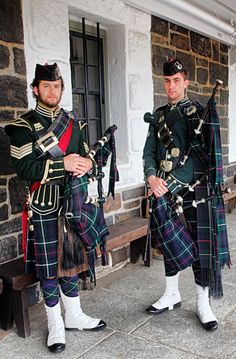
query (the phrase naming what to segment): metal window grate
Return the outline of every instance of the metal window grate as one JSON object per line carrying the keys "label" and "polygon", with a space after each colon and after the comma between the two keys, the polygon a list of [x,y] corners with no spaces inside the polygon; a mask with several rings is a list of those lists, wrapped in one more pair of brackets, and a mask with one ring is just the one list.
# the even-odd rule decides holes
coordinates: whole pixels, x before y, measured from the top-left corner
{"label": "metal window grate", "polygon": [[70,31],[70,57],[72,81],[73,111],[78,115],[79,119],[84,121],[88,124],[87,139],[89,145],[93,145],[102,135],[102,131],[105,123],[105,107],[104,84],[104,70],[103,47],[103,39],[100,35],[99,23],[97,23],[96,36],[86,33],[85,19],[83,17],[82,22],[82,32]]}

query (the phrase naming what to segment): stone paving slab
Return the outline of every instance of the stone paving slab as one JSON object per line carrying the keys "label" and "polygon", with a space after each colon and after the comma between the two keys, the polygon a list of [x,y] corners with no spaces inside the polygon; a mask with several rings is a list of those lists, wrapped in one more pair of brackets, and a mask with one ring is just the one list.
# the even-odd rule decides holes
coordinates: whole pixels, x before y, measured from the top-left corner
{"label": "stone paving slab", "polygon": [[169,348],[165,346],[142,339],[135,337],[132,335],[125,335],[122,333],[116,332],[104,341],[80,357],[80,359],[101,359],[99,358],[108,359],[171,359],[195,359],[200,357],[198,356],[192,355],[186,352],[180,351],[173,348]]}
{"label": "stone paving slab", "polygon": [[195,313],[184,310],[180,308],[180,309],[169,312],[166,312],[158,316],[153,316],[152,320],[147,322],[132,333],[147,340],[156,342],[180,350],[187,351],[193,355],[199,355],[208,358],[227,359],[232,356],[236,349],[236,326],[229,324],[222,324],[215,332],[206,332],[200,325]]}
{"label": "stone paving slab", "polygon": [[[138,299],[133,297],[126,294],[100,288],[98,288],[90,294],[89,300],[85,300],[88,293],[83,293],[87,295],[82,296],[81,300],[84,312],[87,314],[101,318],[107,322],[108,326],[114,329],[129,333],[149,319],[145,311],[145,306]],[[93,304],[95,303],[99,304],[96,306]]]}
{"label": "stone paving slab", "polygon": [[[151,267],[144,267],[142,260],[136,265],[130,265],[128,271],[126,268],[122,269],[122,277],[115,278],[117,275],[112,273],[109,275],[110,279],[106,283],[106,278],[102,278],[98,286],[103,288],[130,296],[144,303],[144,307],[148,306],[157,300],[163,293],[165,289],[165,282],[164,265],[163,261],[157,260],[153,260],[153,263]],[[188,300],[190,290],[190,292],[195,290],[193,282],[193,275],[190,267],[181,273],[179,284],[181,292],[182,301]]]}
{"label": "stone paving slab", "polygon": [[[0,342],[0,359],[48,359],[55,358],[55,354],[50,353],[46,345],[47,331],[47,325],[43,306],[40,304],[32,308],[37,307],[37,321],[32,320],[35,315],[31,316],[31,336],[26,338],[19,337],[16,333],[15,328],[5,337]],[[79,357],[83,353],[108,336],[114,331],[110,328],[105,328],[104,330],[96,332],[80,331],[66,331],[66,349],[64,352],[56,354],[56,358],[60,359],[64,358],[75,359]]]}
{"label": "stone paving slab", "polygon": [[[57,354],[57,358],[80,359],[153,359],[157,358],[168,359],[199,359],[203,358],[212,359],[236,359],[236,224],[236,209],[235,213],[227,215],[231,254],[233,264],[231,270],[225,269],[223,273],[224,290],[225,296],[220,300],[212,300],[212,308],[219,320],[219,329],[212,333],[206,332],[200,325],[195,313],[195,288],[192,271],[190,268],[181,273],[179,283],[182,300],[182,307],[177,310],[164,313],[160,316],[152,316],[145,312],[146,308],[161,296],[165,288],[164,266],[162,261],[154,259],[152,268],[144,267],[141,260],[135,265],[129,264],[124,268],[98,280],[97,288],[92,292],[81,292],[81,301],[84,312],[92,316],[100,317],[106,321],[108,326],[105,330],[96,333],[88,332],[66,332],[67,346],[65,352]],[[55,358],[55,354],[51,354],[46,347],[46,338],[47,334],[46,315],[43,302],[30,308],[31,329],[32,335],[28,338],[24,339],[17,336],[15,328],[9,332],[0,331],[0,359],[46,359]]]}

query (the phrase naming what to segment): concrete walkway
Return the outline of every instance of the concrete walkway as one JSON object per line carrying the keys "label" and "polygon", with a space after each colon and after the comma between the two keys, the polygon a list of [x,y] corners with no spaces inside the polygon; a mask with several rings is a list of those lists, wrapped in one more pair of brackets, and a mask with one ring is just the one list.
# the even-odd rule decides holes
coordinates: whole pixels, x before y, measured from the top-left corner
{"label": "concrete walkway", "polygon": [[[163,262],[155,259],[151,268],[144,267],[142,261],[135,265],[130,264],[123,268],[98,280],[97,288],[92,292],[85,292],[80,295],[84,312],[92,316],[98,316],[105,320],[108,325],[106,329],[98,333],[84,332],[66,332],[66,338],[67,342],[65,351],[56,355],[56,358],[81,359],[152,359],[156,358],[167,359],[198,359],[203,358],[236,359],[236,210],[231,214],[226,216],[230,240],[231,254],[233,265],[231,270],[227,269],[223,270],[224,296],[223,300],[212,300],[212,308],[219,321],[219,329],[209,334],[201,327],[195,313],[195,290],[192,273],[189,268],[180,274],[180,289],[182,297],[182,307],[173,311],[166,312],[159,316],[150,315],[145,312],[145,308],[154,302],[164,292],[164,281]],[[56,354],[51,354],[45,345],[47,333],[45,311],[42,303],[31,307],[30,315],[31,319],[31,337],[24,339],[19,337],[14,329],[8,332],[0,331],[0,359],[12,358],[17,359],[39,359],[53,358]]]}

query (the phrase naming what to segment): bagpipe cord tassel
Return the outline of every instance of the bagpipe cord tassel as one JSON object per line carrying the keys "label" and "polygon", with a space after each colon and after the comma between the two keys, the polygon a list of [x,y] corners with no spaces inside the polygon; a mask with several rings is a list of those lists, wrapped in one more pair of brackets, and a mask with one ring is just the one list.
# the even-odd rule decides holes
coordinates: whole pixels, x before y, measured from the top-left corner
{"label": "bagpipe cord tassel", "polygon": [[111,136],[111,151],[112,153],[110,165],[109,181],[108,192],[108,196],[111,194],[114,199],[115,196],[115,182],[118,182],[119,180],[119,174],[117,169],[116,160],[116,154],[115,137],[113,133]]}

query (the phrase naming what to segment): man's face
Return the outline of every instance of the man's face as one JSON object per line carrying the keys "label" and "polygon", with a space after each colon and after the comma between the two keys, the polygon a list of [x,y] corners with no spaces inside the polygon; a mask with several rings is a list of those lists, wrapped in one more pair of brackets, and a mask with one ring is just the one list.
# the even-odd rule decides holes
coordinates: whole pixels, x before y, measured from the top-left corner
{"label": "man's face", "polygon": [[169,99],[172,103],[176,103],[184,98],[185,94],[185,91],[188,86],[189,82],[186,78],[185,80],[184,74],[180,73],[178,73],[171,76],[165,76],[164,79],[164,85],[165,91]]}
{"label": "man's face", "polygon": [[49,81],[41,80],[37,88],[36,85],[33,89],[34,94],[38,97],[38,101],[39,101],[46,106],[53,110],[57,107],[61,99],[62,93],[62,82],[59,78],[59,80],[53,81]]}

